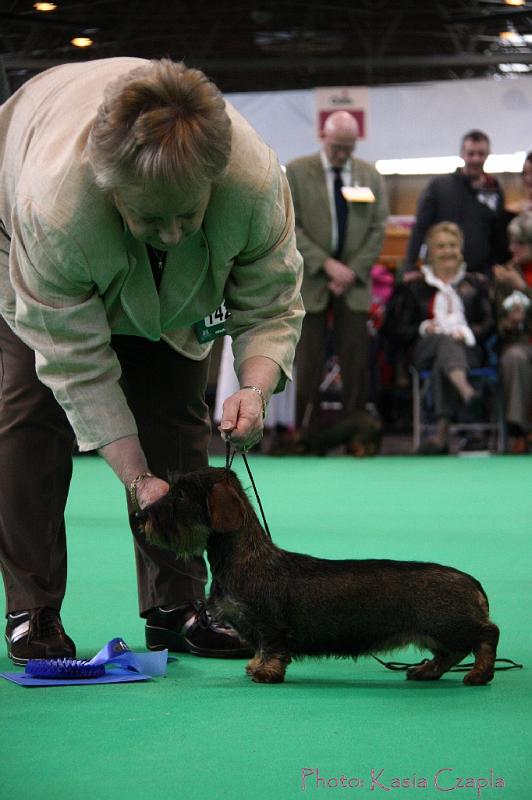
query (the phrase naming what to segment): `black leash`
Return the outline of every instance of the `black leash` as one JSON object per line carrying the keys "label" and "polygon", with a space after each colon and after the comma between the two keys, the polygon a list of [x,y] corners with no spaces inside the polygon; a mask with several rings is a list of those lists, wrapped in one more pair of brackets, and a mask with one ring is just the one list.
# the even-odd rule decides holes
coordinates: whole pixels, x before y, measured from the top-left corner
{"label": "black leash", "polygon": [[[394,671],[405,671],[412,667],[420,666],[429,662],[429,659],[423,659],[422,661],[415,663],[391,662],[385,662],[373,654],[371,654],[374,659],[387,669]],[[507,664],[507,666],[495,666],[493,671],[503,671],[517,669],[524,669],[523,665],[508,659],[500,658],[496,658],[495,662]],[[448,672],[467,672],[474,667],[473,663],[457,664],[446,671]]]}
{"label": "black leash", "polygon": [[[256,486],[245,452],[243,449],[240,453],[242,457],[248,473],[260,511],[265,531],[269,539],[272,539],[263,508]],[[231,469],[234,457],[237,451],[233,448],[229,439],[226,439],[226,469]]]}

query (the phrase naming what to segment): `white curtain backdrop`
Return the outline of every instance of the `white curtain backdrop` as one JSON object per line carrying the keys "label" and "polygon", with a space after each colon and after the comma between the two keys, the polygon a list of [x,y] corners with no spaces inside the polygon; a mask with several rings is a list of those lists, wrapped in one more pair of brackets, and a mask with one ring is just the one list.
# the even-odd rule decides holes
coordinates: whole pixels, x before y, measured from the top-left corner
{"label": "white curtain backdrop", "polygon": [[[374,87],[369,87],[368,138],[357,145],[357,155],[371,162],[381,159],[426,157],[458,154],[461,136],[469,129],[480,128],[490,136],[493,153],[509,153],[532,150],[532,75],[495,79],[475,79]],[[319,146],[315,131],[315,112],[313,91],[298,91],[227,94],[228,98],[276,151],[281,162],[316,151]]]}

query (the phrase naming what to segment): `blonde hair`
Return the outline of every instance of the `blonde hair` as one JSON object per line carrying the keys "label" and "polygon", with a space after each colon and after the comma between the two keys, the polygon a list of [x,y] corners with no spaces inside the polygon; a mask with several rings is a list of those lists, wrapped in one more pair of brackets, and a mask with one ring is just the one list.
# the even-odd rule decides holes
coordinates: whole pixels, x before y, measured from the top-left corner
{"label": "blonde hair", "polygon": [[430,227],[426,235],[425,240],[428,250],[428,259],[430,262],[433,242],[436,236],[440,233],[447,233],[453,236],[458,242],[460,246],[460,250],[463,251],[463,234],[461,228],[455,223],[448,221],[443,221]]}
{"label": "blonde hair", "polygon": [[220,180],[227,168],[231,149],[231,122],[225,108],[225,103],[219,89],[199,70],[187,68],[184,64],[161,59],[135,69],[107,85],[89,138],[89,158],[98,185],[103,189],[112,190],[126,184],[158,180],[183,185]]}

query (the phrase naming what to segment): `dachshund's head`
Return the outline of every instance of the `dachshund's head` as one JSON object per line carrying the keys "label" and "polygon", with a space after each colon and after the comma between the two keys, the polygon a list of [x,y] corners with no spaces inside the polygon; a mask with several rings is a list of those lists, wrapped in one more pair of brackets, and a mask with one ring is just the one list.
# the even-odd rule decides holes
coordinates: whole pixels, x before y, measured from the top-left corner
{"label": "dachshund's head", "polygon": [[170,489],[167,495],[135,514],[139,529],[148,543],[174,552],[176,557],[185,559],[200,555],[205,551],[209,537],[214,532],[225,532],[240,529],[244,521],[246,506],[245,497],[239,481],[234,474],[224,469],[214,468],[207,468],[170,479]]}

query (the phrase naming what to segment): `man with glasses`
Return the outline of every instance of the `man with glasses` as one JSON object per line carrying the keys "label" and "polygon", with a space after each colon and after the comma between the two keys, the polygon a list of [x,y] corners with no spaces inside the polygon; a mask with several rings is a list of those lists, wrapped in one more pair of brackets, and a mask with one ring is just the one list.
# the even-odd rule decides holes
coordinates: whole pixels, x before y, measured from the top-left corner
{"label": "man with glasses", "polygon": [[293,160],[287,166],[287,175],[294,201],[297,246],[304,258],[303,299],[306,311],[301,338],[296,352],[297,426],[312,430],[318,420],[318,393],[325,362],[328,327],[332,327],[335,353],[338,357],[341,371],[343,416],[348,417],[365,410],[368,386],[368,339],[367,322],[370,299],[370,271],[381,251],[388,209],[383,179],[372,165],[352,156],[359,133],[358,125],[353,115],[346,111],[337,111],[327,117],[321,134],[322,148],[318,153]]}

